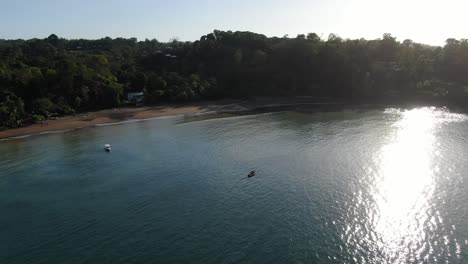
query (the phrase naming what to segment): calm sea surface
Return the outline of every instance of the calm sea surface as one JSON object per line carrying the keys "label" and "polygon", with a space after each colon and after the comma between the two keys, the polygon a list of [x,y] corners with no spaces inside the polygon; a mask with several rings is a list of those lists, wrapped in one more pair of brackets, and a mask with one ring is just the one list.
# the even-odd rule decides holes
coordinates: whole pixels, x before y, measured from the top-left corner
{"label": "calm sea surface", "polygon": [[[0,142],[0,263],[331,263],[468,263],[468,116],[436,108],[418,108],[405,110],[392,109],[360,112],[352,111],[317,113],[286,112],[187,122],[187,118],[176,117],[37,136]],[[105,153],[102,146],[107,143],[112,144],[112,153]],[[252,178],[245,177],[253,169],[258,173]]]}

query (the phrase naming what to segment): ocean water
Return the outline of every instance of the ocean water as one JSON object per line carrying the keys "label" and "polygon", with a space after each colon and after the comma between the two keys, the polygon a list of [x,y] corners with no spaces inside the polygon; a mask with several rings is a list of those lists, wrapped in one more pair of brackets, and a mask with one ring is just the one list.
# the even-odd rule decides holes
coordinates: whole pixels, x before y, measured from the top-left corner
{"label": "ocean water", "polygon": [[[397,109],[308,113],[286,112],[203,120],[180,117],[175,117],[36,136],[0,142],[0,263],[331,263],[468,263],[468,116],[437,108]],[[107,143],[112,144],[112,153],[106,153],[102,147]],[[246,178],[250,170],[256,170],[256,177]]]}

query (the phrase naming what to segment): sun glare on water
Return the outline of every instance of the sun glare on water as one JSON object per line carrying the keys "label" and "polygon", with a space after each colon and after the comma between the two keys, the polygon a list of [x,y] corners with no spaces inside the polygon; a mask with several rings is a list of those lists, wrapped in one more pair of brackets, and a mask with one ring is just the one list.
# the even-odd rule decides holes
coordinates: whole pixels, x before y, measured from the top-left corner
{"label": "sun glare on water", "polygon": [[[383,246],[396,258],[410,254],[409,250],[424,250],[418,244],[424,237],[424,232],[421,221],[425,222],[425,216],[424,212],[434,187],[432,158],[436,151],[434,131],[437,125],[432,111],[428,109],[415,109],[403,113],[402,119],[395,124],[397,131],[395,137],[389,144],[384,146],[378,161],[380,165],[380,175],[375,194],[376,205],[379,212],[379,219],[375,227],[376,231],[381,235]],[[416,245],[400,245],[401,241],[409,241]]]}
{"label": "sun glare on water", "polygon": [[372,191],[371,196],[374,201],[374,214],[371,226],[378,237],[377,247],[383,252],[387,261],[396,263],[428,261],[434,249],[432,245],[428,243],[427,231],[434,231],[443,221],[439,211],[431,203],[435,188],[435,174],[438,169],[433,160],[439,155],[439,144],[437,138],[437,131],[444,123],[453,121],[457,116],[435,108],[419,108],[402,112],[398,111],[399,119],[393,125],[394,131],[376,158],[375,162],[378,168],[375,177],[375,184]]}

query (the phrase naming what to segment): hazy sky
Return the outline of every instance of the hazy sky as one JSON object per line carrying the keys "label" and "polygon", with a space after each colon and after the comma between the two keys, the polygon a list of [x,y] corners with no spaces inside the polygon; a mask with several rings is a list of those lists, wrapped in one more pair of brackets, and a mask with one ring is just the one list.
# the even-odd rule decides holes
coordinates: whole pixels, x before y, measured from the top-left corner
{"label": "hazy sky", "polygon": [[325,38],[331,33],[336,33],[344,38],[378,38],[388,31],[401,41],[407,38],[419,42],[442,46],[447,38],[468,38],[467,15],[468,0],[391,0],[387,1],[369,0],[186,0],[0,0],[0,38],[15,39],[44,38],[52,33],[67,38],[136,37],[141,40],[155,38],[161,41],[166,41],[176,36],[181,40],[195,40],[215,29],[226,30],[247,30],[271,36],[296,35],[300,33],[315,32]]}

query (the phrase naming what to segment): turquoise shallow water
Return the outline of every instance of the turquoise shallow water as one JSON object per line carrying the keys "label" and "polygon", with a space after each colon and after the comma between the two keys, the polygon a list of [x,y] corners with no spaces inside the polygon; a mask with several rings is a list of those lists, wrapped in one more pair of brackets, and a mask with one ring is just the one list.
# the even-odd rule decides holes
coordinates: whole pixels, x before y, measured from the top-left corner
{"label": "turquoise shallow water", "polygon": [[[177,117],[58,133],[0,142],[0,263],[341,263],[468,262],[468,161],[468,117],[434,107],[407,110],[389,109],[380,111],[309,113],[285,112],[190,122],[182,117]],[[102,146],[107,143],[112,144],[112,153],[105,153]],[[258,174],[249,180],[246,176],[253,168]]]}

